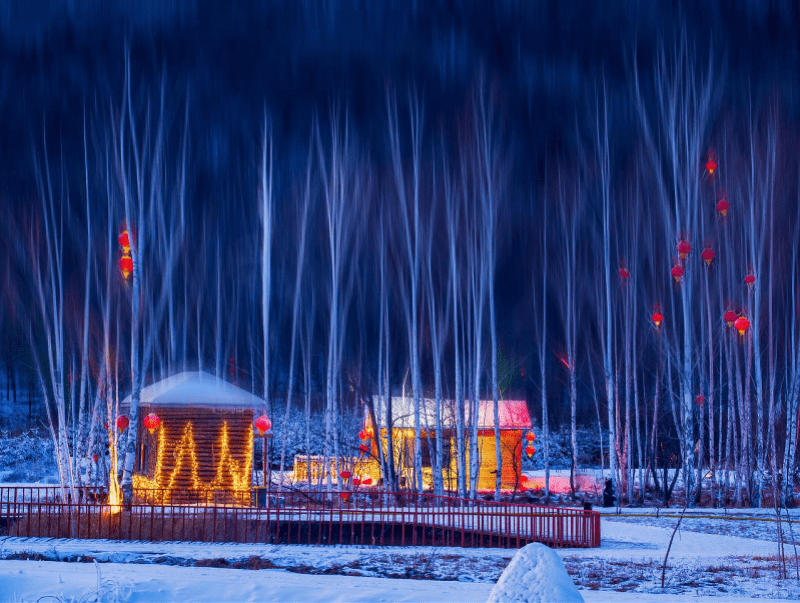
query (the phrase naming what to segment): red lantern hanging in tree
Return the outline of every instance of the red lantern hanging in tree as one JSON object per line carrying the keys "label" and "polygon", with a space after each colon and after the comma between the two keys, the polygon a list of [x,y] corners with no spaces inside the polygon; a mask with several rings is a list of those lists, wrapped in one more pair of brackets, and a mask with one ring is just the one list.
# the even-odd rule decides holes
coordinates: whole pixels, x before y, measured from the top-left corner
{"label": "red lantern hanging in tree", "polygon": [[701,258],[705,261],[708,267],[712,263],[715,257],[715,252],[712,248],[708,247],[703,250],[701,254]]}
{"label": "red lantern hanging in tree", "polygon": [[705,402],[705,398],[703,394],[699,394],[698,396],[697,394],[695,401],[698,406],[703,407]]}
{"label": "red lantern hanging in tree", "polygon": [[691,243],[685,240],[680,240],[678,244],[677,249],[681,259],[685,259],[691,252],[692,248]]}
{"label": "red lantern hanging in tree", "polygon": [[350,498],[350,493],[348,492],[342,492],[341,494],[340,492],[340,497],[344,502],[348,502]]}
{"label": "red lantern hanging in tree", "polygon": [[120,258],[119,263],[119,267],[123,275],[124,280],[125,278],[126,280],[133,270],[133,261],[130,255],[125,254]]}
{"label": "red lantern hanging in tree", "polygon": [[350,478],[352,475],[352,473],[350,471],[346,470],[342,470],[340,473],[340,477],[345,480]]}
{"label": "red lantern hanging in tree", "polygon": [[362,456],[366,455],[369,451],[369,447],[365,444],[361,444],[358,448],[359,452]]}
{"label": "red lantern hanging in tree", "polygon": [[532,431],[528,431],[525,435],[525,439],[529,442],[533,442],[534,441],[536,437],[534,433]]}
{"label": "red lantern hanging in tree", "polygon": [[722,198],[717,202],[716,207],[717,211],[722,217],[726,216],[730,208],[730,203],[726,199]]}
{"label": "red lantern hanging in tree", "polygon": [[127,416],[121,414],[116,421],[116,426],[119,431],[124,431],[128,427],[130,422]]}
{"label": "red lantern hanging in tree", "polygon": [[156,429],[158,429],[161,423],[161,420],[156,413],[151,413],[144,417],[143,422],[144,426],[148,429],[149,433],[152,435]]}
{"label": "red lantern hanging in tree", "polygon": [[685,272],[683,267],[679,265],[672,266],[671,273],[672,277],[675,279],[676,283],[680,283],[681,278],[683,277]]}
{"label": "red lantern hanging in tree", "polygon": [[654,312],[651,318],[654,325],[658,328],[662,323],[664,318],[662,314],[659,312]]}
{"label": "red lantern hanging in tree", "polygon": [[123,230],[118,238],[118,242],[123,251],[125,255],[129,254],[131,249],[129,235],[128,230]]}
{"label": "red lantern hanging in tree", "polygon": [[732,326],[738,317],[738,316],[733,310],[727,310],[723,316],[723,320],[724,319],[728,327]]}
{"label": "red lantern hanging in tree", "polygon": [[92,461],[95,463],[97,463],[97,453],[95,452],[92,456]]}
{"label": "red lantern hanging in tree", "polygon": [[361,484],[361,479],[357,477],[354,477],[352,481],[353,485],[356,486],[360,486]]}
{"label": "red lantern hanging in tree", "polygon": [[715,159],[715,153],[709,153],[708,158],[706,162],[705,167],[709,175],[709,176],[713,176],[718,167],[718,165]]}
{"label": "red lantern hanging in tree", "polygon": [[263,434],[270,431],[272,426],[271,421],[266,415],[261,415],[254,421],[254,425],[259,432],[259,435],[263,436]]}
{"label": "red lantern hanging in tree", "polygon": [[624,280],[626,280],[630,277],[630,273],[628,269],[624,267],[620,267],[619,270],[619,277]]}
{"label": "red lantern hanging in tree", "polygon": [[359,439],[363,442],[365,442],[369,439],[367,436],[366,431],[362,429],[359,433],[358,435]]}
{"label": "red lantern hanging in tree", "polygon": [[756,280],[756,278],[754,274],[750,273],[744,277],[744,283],[748,285],[748,287],[752,288]]}
{"label": "red lantern hanging in tree", "polygon": [[530,444],[525,447],[525,452],[529,459],[530,458],[531,458],[535,452],[535,448]]}
{"label": "red lantern hanging in tree", "polygon": [[744,316],[740,316],[734,323],[734,328],[739,332],[740,336],[744,336],[747,331],[750,327],[750,323],[748,319]]}

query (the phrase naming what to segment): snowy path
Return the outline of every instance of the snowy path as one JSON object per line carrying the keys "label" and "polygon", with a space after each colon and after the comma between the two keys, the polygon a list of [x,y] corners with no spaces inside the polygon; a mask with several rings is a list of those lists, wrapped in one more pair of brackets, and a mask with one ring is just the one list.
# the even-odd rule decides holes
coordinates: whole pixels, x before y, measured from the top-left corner
{"label": "snowy path", "polygon": [[[64,601],[77,600],[98,587],[97,568],[101,575],[101,586],[118,589],[119,601],[150,603],[161,601],[422,601],[462,602],[485,601],[497,578],[515,550],[414,547],[332,547],[236,544],[124,542],[19,538],[0,538],[0,556],[18,558],[0,561],[0,601],[35,601],[43,595],[61,596]],[[660,590],[660,567],[672,528],[642,525],[616,517],[602,520],[603,541],[600,549],[563,549],[559,551],[587,603],[644,603],[720,602],[788,601],[800,598],[800,587],[796,580],[779,581],[763,567],[778,554],[776,542],[720,534],[724,522],[714,535],[682,530],[675,535],[666,575],[669,595]],[[251,557],[267,561],[266,567],[292,569],[232,569],[221,567],[181,567],[201,560],[246,560]],[[93,558],[106,563],[66,563],[55,561],[18,560],[20,555],[40,555],[48,559]]]}

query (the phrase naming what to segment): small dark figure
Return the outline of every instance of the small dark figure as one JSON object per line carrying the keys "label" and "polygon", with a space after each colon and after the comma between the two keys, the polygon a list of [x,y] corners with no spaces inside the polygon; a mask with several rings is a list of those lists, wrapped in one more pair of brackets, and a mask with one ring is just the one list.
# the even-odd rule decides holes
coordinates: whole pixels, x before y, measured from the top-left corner
{"label": "small dark figure", "polygon": [[612,480],[610,478],[606,478],[605,483],[605,487],[603,493],[603,507],[613,507],[615,503],[616,497],[614,491]]}

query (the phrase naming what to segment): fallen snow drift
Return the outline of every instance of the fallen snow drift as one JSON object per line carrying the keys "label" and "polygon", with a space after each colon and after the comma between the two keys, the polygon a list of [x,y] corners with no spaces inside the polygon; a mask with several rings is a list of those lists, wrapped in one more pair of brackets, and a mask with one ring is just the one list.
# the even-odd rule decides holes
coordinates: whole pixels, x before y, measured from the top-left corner
{"label": "fallen snow drift", "polygon": [[561,560],[555,552],[546,546],[538,543],[532,543],[519,550],[501,576],[491,593],[487,603],[584,603],[584,600],[567,573]]}

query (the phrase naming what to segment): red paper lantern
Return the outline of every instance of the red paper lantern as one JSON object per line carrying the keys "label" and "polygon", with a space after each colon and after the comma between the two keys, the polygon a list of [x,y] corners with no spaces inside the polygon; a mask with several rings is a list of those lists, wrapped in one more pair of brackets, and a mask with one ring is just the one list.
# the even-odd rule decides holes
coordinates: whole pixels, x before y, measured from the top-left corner
{"label": "red paper lantern", "polygon": [[685,240],[681,240],[678,244],[677,249],[681,259],[685,259],[691,251],[692,247],[690,243]]}
{"label": "red paper lantern", "polygon": [[365,430],[362,429],[359,433],[358,435],[359,439],[365,442],[369,439],[367,435]]}
{"label": "red paper lantern", "polygon": [[718,165],[713,156],[714,155],[710,155],[705,165],[706,169],[711,177],[717,169]]}
{"label": "red paper lantern", "polygon": [[619,270],[619,275],[621,279],[626,280],[630,277],[629,269],[622,267]]}
{"label": "red paper lantern", "polygon": [[350,493],[348,492],[343,492],[341,493],[340,494],[340,498],[345,502],[347,502],[348,501],[350,497]]}
{"label": "red paper lantern", "polygon": [[698,396],[697,394],[695,401],[698,406],[704,406],[705,399],[704,395],[700,394]]}
{"label": "red paper lantern", "polygon": [[363,456],[369,452],[369,447],[365,444],[361,444],[358,448],[360,454]]}
{"label": "red paper lantern", "polygon": [[133,270],[133,263],[132,258],[128,255],[123,255],[119,261],[119,267],[123,275],[124,280],[125,278],[126,280]]}
{"label": "red paper lantern", "polygon": [[365,433],[367,437],[366,439],[372,439],[374,436],[374,430],[371,426],[367,426],[364,430]]}
{"label": "red paper lantern", "polygon": [[530,458],[531,458],[535,452],[535,448],[531,445],[529,445],[525,447],[525,452],[529,459]]}
{"label": "red paper lantern", "polygon": [[119,244],[123,251],[125,255],[129,254],[131,247],[130,245],[129,234],[127,230],[123,230],[119,236],[118,239]]}
{"label": "red paper lantern", "polygon": [[351,472],[347,470],[344,470],[340,472],[340,477],[345,480],[350,478],[352,475],[352,473]]}
{"label": "red paper lantern", "polygon": [[756,280],[756,278],[754,274],[750,273],[751,274],[747,274],[744,278],[744,283],[748,285],[751,289],[752,288]]}
{"label": "red paper lantern", "polygon": [[254,425],[259,432],[260,435],[263,436],[265,432],[270,431],[272,426],[270,419],[265,415],[261,415],[254,421]]}
{"label": "red paper lantern", "polygon": [[98,455],[95,453],[92,458],[93,458],[93,462],[96,464],[98,461]]}
{"label": "red paper lantern", "polygon": [[658,312],[654,312],[652,316],[652,321],[654,325],[658,328],[661,324],[662,323],[664,318],[662,314]]}
{"label": "red paper lantern", "polygon": [[744,336],[747,331],[750,327],[750,321],[745,317],[741,315],[734,323],[734,328],[738,331],[741,336]]}
{"label": "red paper lantern", "polygon": [[360,486],[361,484],[361,480],[358,478],[354,477],[353,480],[353,485],[356,486]]}
{"label": "red paper lantern", "polygon": [[733,310],[729,310],[723,315],[723,319],[724,319],[728,327],[731,327],[736,320],[737,320],[738,316]]}
{"label": "red paper lantern", "polygon": [[730,208],[730,203],[726,199],[722,198],[718,202],[716,206],[717,211],[722,217],[726,216]]}
{"label": "red paper lantern", "polygon": [[705,261],[708,266],[712,263],[715,257],[715,252],[712,248],[708,247],[703,250],[701,254],[701,258]]}
{"label": "red paper lantern", "polygon": [[143,418],[143,423],[150,433],[152,435],[156,429],[158,429],[161,423],[161,420],[156,413],[151,413]]}
{"label": "red paper lantern", "polygon": [[366,477],[368,478],[364,478],[361,483],[364,485],[368,485],[367,486],[372,484],[372,478],[370,477]]}
{"label": "red paper lantern", "polygon": [[676,283],[679,283],[685,272],[682,266],[678,265],[672,266],[671,273],[672,277],[675,279]]}
{"label": "red paper lantern", "polygon": [[119,431],[124,431],[128,427],[130,422],[126,415],[120,415],[116,421],[116,426]]}
{"label": "red paper lantern", "polygon": [[530,442],[534,441],[536,437],[534,433],[532,431],[528,431],[525,436],[525,439],[529,442]]}

